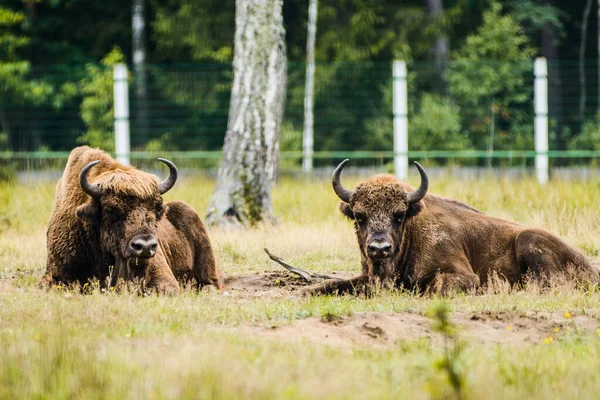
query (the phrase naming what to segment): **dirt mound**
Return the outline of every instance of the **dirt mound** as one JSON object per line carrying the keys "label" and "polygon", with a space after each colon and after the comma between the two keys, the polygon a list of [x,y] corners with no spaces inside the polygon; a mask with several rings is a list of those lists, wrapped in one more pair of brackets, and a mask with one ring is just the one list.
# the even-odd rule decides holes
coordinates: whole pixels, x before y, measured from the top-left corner
{"label": "dirt mound", "polygon": [[[267,272],[253,273],[232,275],[225,279],[226,290],[230,295],[244,297],[270,297],[297,296],[301,295],[299,290],[312,284],[303,279],[291,274],[286,271],[269,271]],[[350,278],[352,275],[348,273],[332,273],[328,275],[338,278]]]}
{"label": "dirt mound", "polygon": [[[420,314],[410,313],[385,313],[367,312],[353,314],[352,316],[319,318],[311,317],[286,326],[266,328],[251,328],[253,334],[285,340],[297,341],[308,340],[321,342],[328,345],[345,347],[362,346],[384,348],[421,339],[427,340],[434,346],[442,345],[443,337],[432,330],[432,320]],[[451,321],[459,327],[459,337],[469,343],[511,345],[547,344],[570,337],[596,335],[600,324],[598,319],[583,315],[575,316],[558,313],[528,312],[525,316],[502,312],[457,312],[451,315]]]}

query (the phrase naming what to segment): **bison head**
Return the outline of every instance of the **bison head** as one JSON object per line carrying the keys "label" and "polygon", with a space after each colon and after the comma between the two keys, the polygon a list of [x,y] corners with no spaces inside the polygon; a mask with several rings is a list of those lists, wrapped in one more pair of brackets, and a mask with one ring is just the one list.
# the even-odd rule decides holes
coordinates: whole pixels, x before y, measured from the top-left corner
{"label": "bison head", "polygon": [[421,176],[421,183],[419,188],[415,190],[392,175],[377,175],[358,184],[354,190],[345,189],[340,180],[341,171],[348,160],[346,158],[334,171],[332,181],[334,191],[341,200],[340,209],[344,215],[353,220],[362,254],[373,261],[382,261],[399,253],[402,243],[402,233],[406,220],[417,214],[422,208],[421,200],[428,191],[428,178],[426,173],[419,163],[414,162]]}
{"label": "bison head", "polygon": [[89,223],[96,228],[103,252],[116,268],[114,278],[122,277],[126,279],[141,278],[145,276],[149,261],[155,256],[159,245],[157,236],[158,222],[166,212],[161,196],[173,187],[177,179],[177,168],[171,161],[158,158],[170,168],[169,177],[160,183],[154,176],[127,166],[122,166],[100,172],[93,184],[88,181],[89,171],[101,161],[90,162],[81,170],[79,179],[81,188],[91,198],[77,209],[76,214],[80,219]]}

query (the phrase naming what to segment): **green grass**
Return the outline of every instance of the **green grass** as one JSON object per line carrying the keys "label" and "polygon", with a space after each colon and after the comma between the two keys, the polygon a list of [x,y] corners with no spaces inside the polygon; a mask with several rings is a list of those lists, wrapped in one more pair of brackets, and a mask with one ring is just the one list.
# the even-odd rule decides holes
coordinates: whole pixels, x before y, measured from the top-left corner
{"label": "green grass", "polygon": [[[312,340],[285,341],[255,334],[255,328],[290,325],[311,316],[331,320],[363,312],[413,312],[429,315],[440,299],[416,297],[406,293],[383,292],[372,298],[338,297],[301,298],[294,296],[248,298],[187,291],[176,297],[141,297],[134,294],[93,291],[86,295],[64,289],[41,291],[36,285],[45,264],[45,230],[53,205],[54,183],[32,185],[0,184],[0,398],[111,398],[177,399],[182,398],[446,398],[455,396],[440,363],[444,350],[426,338],[401,340],[382,349],[369,346],[334,347]],[[280,224],[247,231],[210,231],[216,255],[225,275],[281,270],[262,252],[263,246],[290,262],[315,271],[359,272],[359,258],[352,227],[337,210],[338,201],[327,182],[285,179],[276,186],[273,197]],[[596,398],[600,385],[600,336],[576,333],[551,343],[512,347],[467,343],[457,363],[465,382],[463,398]],[[431,192],[465,201],[488,214],[551,230],[582,250],[596,263],[600,263],[600,184],[555,181],[542,188],[532,180],[484,180],[465,182],[442,179],[432,181]],[[444,301],[452,312],[500,311],[525,316],[529,311],[566,312],[600,319],[600,291],[584,291],[562,286],[547,290],[514,291],[498,286],[478,296],[458,295]],[[203,215],[215,182],[200,177],[182,180],[166,197],[187,201]],[[349,187],[357,181],[350,177],[343,181]]]}

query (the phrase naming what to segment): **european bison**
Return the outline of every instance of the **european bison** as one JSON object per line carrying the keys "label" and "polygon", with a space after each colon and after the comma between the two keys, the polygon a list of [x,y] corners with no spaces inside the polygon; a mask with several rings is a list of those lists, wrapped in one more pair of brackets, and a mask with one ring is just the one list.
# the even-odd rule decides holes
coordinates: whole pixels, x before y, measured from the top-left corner
{"label": "european bison", "polygon": [[470,290],[486,283],[490,274],[495,273],[512,284],[522,282],[527,275],[545,280],[557,274],[572,270],[578,278],[598,283],[599,270],[590,264],[582,253],[547,231],[525,227],[513,222],[488,216],[463,203],[428,193],[428,177],[423,168],[415,162],[421,177],[420,187],[416,190],[392,175],[376,175],[358,184],[354,190],[345,189],[340,180],[341,171],[348,160],[344,160],[334,171],[332,182],[334,191],[341,200],[340,209],[344,215],[353,220],[361,254],[362,275],[353,279],[327,281],[308,292],[313,293],[333,293],[353,290],[369,282],[379,281],[388,285],[444,294],[458,290]]}
{"label": "european bison", "polygon": [[144,279],[146,287],[155,288],[162,292],[175,293],[179,291],[178,280],[195,279],[198,285],[213,285],[221,289],[221,278],[215,260],[207,232],[197,213],[186,203],[178,201],[163,203],[162,195],[172,188],[177,178],[177,170],[174,164],[164,159],[158,159],[169,167],[170,173],[168,178],[161,182],[154,176],[130,166],[120,164],[103,151],[83,146],[72,150],[63,174],[56,187],[55,205],[47,232],[47,267],[42,284],[78,282],[82,284],[95,277],[103,284],[111,277],[109,285],[115,285],[119,279],[130,280]]}

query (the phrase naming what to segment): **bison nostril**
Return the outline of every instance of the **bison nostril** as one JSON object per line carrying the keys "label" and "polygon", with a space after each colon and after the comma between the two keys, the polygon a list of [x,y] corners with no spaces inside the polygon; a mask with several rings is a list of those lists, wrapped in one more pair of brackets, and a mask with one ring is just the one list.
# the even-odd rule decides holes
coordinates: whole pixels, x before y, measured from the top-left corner
{"label": "bison nostril", "polygon": [[131,246],[132,250],[137,251],[142,251],[143,249],[143,245],[141,243],[137,243],[133,242],[135,243],[131,243]]}
{"label": "bison nostril", "polygon": [[158,243],[156,239],[152,237],[138,237],[130,241],[129,246],[130,250],[133,256],[140,257],[153,257],[155,254],[157,249]]}
{"label": "bison nostril", "polygon": [[391,250],[391,245],[387,242],[374,241],[368,245],[368,249],[371,251],[380,251],[387,252]]}

